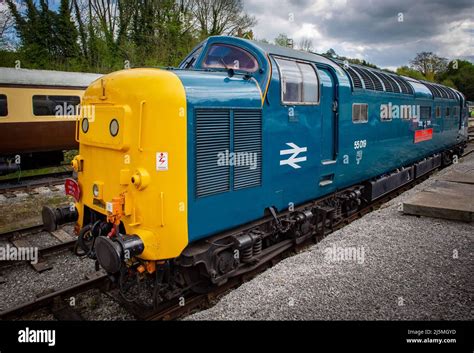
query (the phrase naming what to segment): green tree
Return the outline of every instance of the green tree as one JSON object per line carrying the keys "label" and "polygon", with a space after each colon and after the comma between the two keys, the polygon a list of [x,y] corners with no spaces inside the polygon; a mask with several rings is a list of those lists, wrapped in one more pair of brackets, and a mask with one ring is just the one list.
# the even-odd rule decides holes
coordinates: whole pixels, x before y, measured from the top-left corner
{"label": "green tree", "polygon": [[56,16],[55,31],[55,36],[57,41],[58,51],[59,51],[58,55],[65,59],[77,57],[80,53],[80,49],[78,45],[78,31],[74,23],[73,23],[70,9],[70,5],[68,0],[61,0],[59,11],[58,15]]}
{"label": "green tree", "polygon": [[421,72],[411,68],[407,66],[403,66],[398,68],[397,67],[396,73],[400,75],[410,77],[419,80],[426,80],[426,78]]}
{"label": "green tree", "polygon": [[[251,29],[256,20],[244,11],[243,0],[79,0],[60,0],[58,8],[54,11],[48,5],[48,0],[25,0],[19,12],[14,0],[7,0],[10,17],[14,19],[16,33],[20,44],[14,58],[22,58],[23,67],[73,70],[80,71],[107,72],[123,68],[127,60],[133,66],[168,66],[177,65],[188,52],[204,37],[223,34],[238,35],[250,39],[254,37]],[[11,61],[11,56],[0,52],[0,63]],[[0,31],[3,22],[0,16]]]}
{"label": "green tree", "polygon": [[292,45],[292,40],[285,34],[280,33],[274,40],[275,44],[279,46],[286,47],[291,47]]}
{"label": "green tree", "polygon": [[439,80],[442,82],[453,83],[455,87],[465,95],[467,100],[474,100],[474,66],[471,62],[464,60],[458,59],[454,59],[447,65],[447,69],[439,75]]}
{"label": "green tree", "polygon": [[243,32],[249,31],[256,23],[255,18],[251,16],[244,11],[243,2],[242,0],[194,0],[193,9],[193,15],[196,20],[199,32],[199,37],[202,39],[209,36],[225,34],[228,35],[237,35],[239,30]]}
{"label": "green tree", "polygon": [[338,56],[333,48],[330,48],[327,52],[322,55],[333,58],[337,58],[340,56]]}
{"label": "green tree", "polygon": [[447,59],[438,56],[432,52],[419,52],[416,56],[410,63],[412,68],[422,73],[425,78],[431,81],[435,81],[435,76],[441,73],[446,69]]}

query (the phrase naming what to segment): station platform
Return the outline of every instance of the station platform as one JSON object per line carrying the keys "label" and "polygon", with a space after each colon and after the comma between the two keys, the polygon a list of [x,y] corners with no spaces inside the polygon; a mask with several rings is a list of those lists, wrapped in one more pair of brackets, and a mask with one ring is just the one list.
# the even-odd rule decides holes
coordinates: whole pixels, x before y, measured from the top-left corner
{"label": "station platform", "polygon": [[408,200],[403,203],[403,212],[407,214],[441,218],[470,222],[474,222],[474,168],[463,172],[457,171],[452,171],[436,179],[432,186],[418,193]]}
{"label": "station platform", "polygon": [[[405,205],[412,204],[426,193],[434,193],[440,205],[439,214],[452,202],[458,207],[470,209],[474,202],[472,176],[474,169],[474,152],[460,159],[458,163],[436,173],[432,177],[367,215],[325,238],[319,243],[293,256],[289,257],[223,297],[210,309],[188,316],[186,320],[473,320],[474,281],[472,275],[474,271],[474,223],[457,221],[449,219],[410,215],[403,212]],[[427,204],[432,206],[435,202],[428,200]]]}

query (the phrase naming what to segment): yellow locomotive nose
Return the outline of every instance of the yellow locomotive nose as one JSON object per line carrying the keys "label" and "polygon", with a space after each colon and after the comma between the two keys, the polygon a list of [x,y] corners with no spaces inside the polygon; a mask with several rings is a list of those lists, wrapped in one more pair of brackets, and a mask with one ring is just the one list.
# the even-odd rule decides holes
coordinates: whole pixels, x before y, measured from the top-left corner
{"label": "yellow locomotive nose", "polygon": [[[145,260],[161,260],[177,257],[188,244],[187,210],[187,122],[185,90],[179,78],[171,71],[156,69],[132,69],[110,74],[92,84],[86,91],[83,104],[89,106],[87,117],[82,116],[77,128],[80,144],[80,155],[73,160],[72,166],[78,173],[78,181],[83,194],[77,205],[80,227],[83,228],[98,220],[114,225],[114,231],[108,237],[113,241],[118,234],[138,237],[143,243],[143,252],[135,256]],[[101,249],[107,249],[108,253],[98,259],[111,259],[110,253],[116,246],[103,242]],[[100,181],[100,197],[94,196],[94,186]],[[80,128],[84,119],[88,120],[87,129]],[[117,200],[121,200],[117,209]]]}

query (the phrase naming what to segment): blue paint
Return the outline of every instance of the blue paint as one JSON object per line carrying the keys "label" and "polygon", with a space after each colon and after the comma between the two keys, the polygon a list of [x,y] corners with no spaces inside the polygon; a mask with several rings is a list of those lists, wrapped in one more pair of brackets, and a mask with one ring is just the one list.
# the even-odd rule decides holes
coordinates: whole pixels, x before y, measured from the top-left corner
{"label": "blue paint", "polygon": [[[266,208],[273,206],[280,211],[288,208],[290,203],[297,205],[385,173],[423,158],[460,142],[459,128],[461,123],[459,117],[444,117],[446,107],[464,109],[462,100],[434,99],[426,86],[419,82],[410,82],[415,92],[411,95],[352,88],[350,77],[333,61],[317,55],[231,37],[211,37],[202,43],[203,49],[194,70],[175,70],[185,86],[188,108],[188,211],[189,241],[192,242],[261,218]],[[262,186],[199,198],[195,196],[195,180],[194,111],[199,108],[262,109],[263,114],[262,159]],[[317,70],[320,82],[320,103],[316,105],[304,105],[288,106],[281,103],[280,75],[273,56],[288,57],[311,63]],[[228,77],[226,70],[201,70],[200,66],[210,46],[216,43],[231,44],[247,50],[258,60],[261,70],[253,74],[253,78],[245,77],[245,73],[237,71],[233,77]],[[423,126],[411,120],[394,119],[390,121],[380,121],[380,106],[390,102],[394,105],[431,105],[431,118],[422,121]],[[307,148],[307,152],[300,154],[308,159],[298,164],[302,167],[296,170],[288,165],[280,165],[281,160],[288,157],[280,156],[280,151],[290,148],[287,143]],[[352,103],[368,103],[368,122],[356,124],[352,120]],[[415,131],[424,128],[433,128],[433,139],[414,144]],[[440,106],[443,118],[435,118],[436,106]],[[270,82],[266,99],[262,104],[262,100],[269,78]],[[355,143],[365,141],[365,148],[355,148]],[[337,117],[333,109],[334,99],[338,102]],[[333,180],[332,184],[320,185],[326,179]]]}

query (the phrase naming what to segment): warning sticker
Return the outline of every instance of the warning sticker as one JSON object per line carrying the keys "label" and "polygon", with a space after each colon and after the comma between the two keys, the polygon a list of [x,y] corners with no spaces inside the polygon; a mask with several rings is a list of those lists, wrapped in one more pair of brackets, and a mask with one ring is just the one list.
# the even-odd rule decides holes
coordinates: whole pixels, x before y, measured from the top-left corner
{"label": "warning sticker", "polygon": [[157,171],[167,171],[168,169],[168,152],[157,152],[156,157],[156,167]]}

